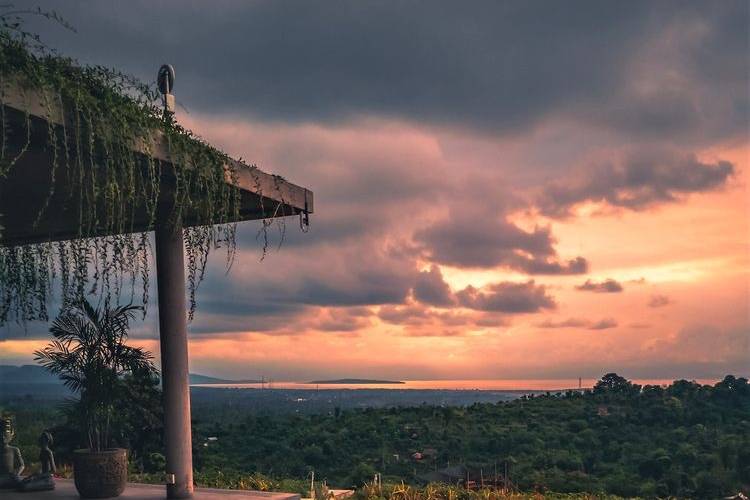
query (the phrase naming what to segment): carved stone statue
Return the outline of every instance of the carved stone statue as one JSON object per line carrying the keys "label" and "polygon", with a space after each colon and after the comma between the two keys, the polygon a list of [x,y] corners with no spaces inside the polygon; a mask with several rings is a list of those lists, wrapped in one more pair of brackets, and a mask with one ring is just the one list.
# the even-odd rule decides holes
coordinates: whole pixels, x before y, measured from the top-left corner
{"label": "carved stone statue", "polygon": [[25,465],[20,450],[16,447],[10,445],[14,436],[11,420],[6,418],[2,422],[2,434],[1,432],[2,447],[0,461],[0,488],[19,488],[22,479],[20,475],[23,470]]}
{"label": "carved stone statue", "polygon": [[53,442],[52,436],[48,431],[44,431],[40,436],[39,441],[40,451],[39,458],[41,465],[41,472],[28,477],[21,482],[18,490],[26,492],[51,490],[55,488],[55,484],[53,475],[56,471],[53,452],[50,448]]}

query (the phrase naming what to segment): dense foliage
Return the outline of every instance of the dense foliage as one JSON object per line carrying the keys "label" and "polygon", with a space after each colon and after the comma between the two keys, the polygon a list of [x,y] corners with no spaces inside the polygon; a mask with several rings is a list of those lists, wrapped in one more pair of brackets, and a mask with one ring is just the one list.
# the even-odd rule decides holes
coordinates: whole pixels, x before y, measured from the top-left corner
{"label": "dense foliage", "polygon": [[[122,397],[117,406],[117,412],[110,424],[111,444],[128,449],[131,471],[135,474],[148,470],[153,471],[163,471],[165,465],[162,439],[163,425],[162,394],[158,377],[125,375],[117,388]],[[49,430],[54,438],[54,449],[59,474],[70,477],[73,450],[88,447],[86,433],[81,433],[79,420],[62,406],[58,398],[39,400],[27,395],[19,399],[11,398],[0,400],[0,414],[11,419],[16,431],[15,445],[21,448],[29,472],[37,471],[39,464],[34,462],[39,455],[38,438],[42,431]],[[153,474],[153,482],[160,482],[163,477],[162,473]]]}
{"label": "dense foliage", "polygon": [[[561,492],[606,492],[626,496],[675,496],[708,498],[736,492],[750,484],[750,388],[746,379],[729,377],[712,387],[680,380],[667,387],[634,385],[619,377],[608,374],[591,393],[571,392],[524,398],[508,403],[479,404],[464,408],[418,407],[343,412],[337,415],[271,417],[251,414],[239,419],[226,406],[195,415],[195,463],[200,470],[259,471],[270,475],[301,477],[311,469],[334,485],[357,486],[380,471],[386,480],[417,482],[423,473],[452,464],[464,464],[488,477],[508,464],[510,480],[523,491],[545,489]],[[435,449],[436,457],[415,461],[411,455],[429,448]]]}
{"label": "dense foliage", "polygon": [[[429,488],[392,494],[401,481],[413,486],[422,484],[426,473],[452,465],[465,464],[474,475],[481,470],[485,478],[504,474],[506,463],[511,486],[520,491],[552,491],[571,494],[570,498],[588,498],[575,492],[626,496],[715,498],[748,491],[750,484],[750,386],[746,379],[729,376],[712,387],[679,380],[667,387],[639,386],[610,373],[593,390],[523,397],[510,402],[454,407],[429,406],[336,411],[319,415],[270,414],[236,410],[231,404],[194,406],[194,455],[197,483],[217,487],[242,487],[299,490],[311,470],[334,487],[361,486],[381,472],[385,498],[462,498],[456,489],[439,494]],[[43,420],[49,426],[55,419],[37,409],[13,410],[27,422]],[[158,461],[137,467],[159,477]],[[416,461],[411,455],[433,449],[436,454]],[[146,433],[146,442],[159,435]],[[370,496],[365,487],[358,495]]]}
{"label": "dense foliage", "polygon": [[119,402],[128,399],[136,389],[147,390],[149,384],[157,375],[150,353],[139,348],[126,345],[129,323],[138,307],[126,306],[111,308],[104,306],[96,308],[84,300],[68,309],[55,319],[50,329],[54,339],[47,347],[35,352],[36,358],[47,370],[60,377],[63,382],[79,398],[66,402],[64,409],[67,421],[86,448],[97,451],[105,450],[113,446],[115,437],[133,416],[119,408]]}

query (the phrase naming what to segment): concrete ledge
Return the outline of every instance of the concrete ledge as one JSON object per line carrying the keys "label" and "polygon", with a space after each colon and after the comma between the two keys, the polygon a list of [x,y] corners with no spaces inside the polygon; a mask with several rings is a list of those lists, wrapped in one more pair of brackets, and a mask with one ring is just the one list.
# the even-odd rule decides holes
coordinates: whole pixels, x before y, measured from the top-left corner
{"label": "concrete ledge", "polygon": [[[194,499],[201,500],[237,499],[280,500],[300,500],[300,494],[270,492],[201,488],[195,488]],[[34,500],[38,499],[61,500],[76,500],[80,498],[75,488],[73,480],[65,479],[56,479],[56,489],[51,491],[24,493],[5,490],[0,490],[0,496],[5,500]],[[162,485],[157,485],[129,483],[122,495],[117,498],[131,500],[152,500],[166,498],[166,488]]]}

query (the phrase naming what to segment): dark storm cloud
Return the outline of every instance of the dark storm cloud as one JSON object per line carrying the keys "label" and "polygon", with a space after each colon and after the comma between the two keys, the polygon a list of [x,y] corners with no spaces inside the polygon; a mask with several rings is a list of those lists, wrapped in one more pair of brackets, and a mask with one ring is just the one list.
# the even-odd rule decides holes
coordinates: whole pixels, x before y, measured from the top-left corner
{"label": "dark storm cloud", "polygon": [[398,306],[391,305],[379,307],[378,316],[382,321],[393,324],[416,325],[422,324],[429,320],[431,312],[427,309],[418,305],[410,305]]}
{"label": "dark storm cloud", "polygon": [[237,236],[237,243],[240,248],[257,248],[264,243],[264,238],[268,239],[268,251],[274,253],[291,249],[297,247],[312,247],[319,244],[335,242],[341,244],[367,236],[368,231],[382,231],[388,222],[367,207],[353,207],[338,211],[327,208],[318,209],[310,218],[310,225],[305,232],[299,231],[299,222],[297,218],[277,219],[268,226],[264,235],[262,227],[256,224],[241,224]]}
{"label": "dark storm cloud", "polygon": [[450,212],[449,217],[415,233],[415,240],[421,245],[428,258],[438,263],[463,267],[491,268],[504,266],[530,274],[577,274],[587,272],[587,263],[584,258],[578,257],[567,262],[560,262],[557,258],[554,246],[555,241],[549,229],[537,227],[530,231],[526,231],[487,210],[487,214],[478,214],[468,210],[455,209]]}
{"label": "dark storm cloud", "polygon": [[748,376],[750,372],[747,360],[750,359],[750,326],[746,323],[732,327],[720,327],[703,324],[692,324],[681,329],[673,336],[657,339],[639,352],[630,360],[631,366],[645,377],[659,377],[722,378],[727,374],[734,374],[740,376]]}
{"label": "dark storm cloud", "polygon": [[554,322],[556,321],[546,320],[536,325],[537,327],[546,329],[567,328],[582,328],[586,327],[590,324],[589,320],[577,318],[570,318],[560,321]]}
{"label": "dark storm cloud", "polygon": [[426,330],[416,329],[410,329],[405,332],[405,336],[412,337],[460,337],[465,336],[466,332],[462,330],[448,329]]}
{"label": "dark storm cloud", "polygon": [[629,328],[636,329],[647,329],[651,327],[652,325],[648,323],[640,322],[634,322],[627,325]]}
{"label": "dark storm cloud", "polygon": [[662,151],[633,153],[620,164],[607,164],[590,169],[578,180],[556,182],[546,187],[538,201],[541,212],[550,216],[565,217],[575,205],[584,202],[602,202],[614,207],[638,210],[647,208],[660,203],[675,201],[686,195],[708,191],[723,186],[735,172],[734,164],[726,161],[719,161],[715,163],[705,163],[700,161],[693,155]]}
{"label": "dark storm cloud", "polygon": [[472,322],[472,318],[453,311],[438,311],[422,304],[411,303],[403,305],[385,305],[380,307],[377,314],[379,319],[387,323],[414,327],[429,324],[438,324],[438,326],[461,326],[466,325]]}
{"label": "dark storm cloud", "polygon": [[672,302],[669,297],[664,295],[656,294],[649,299],[648,306],[654,308],[662,307],[671,304]]}
{"label": "dark storm cloud", "polygon": [[[194,335],[203,335],[217,333],[252,331],[257,332],[269,332],[286,326],[292,318],[304,313],[307,309],[304,304],[294,299],[291,290],[285,291],[277,286],[273,287],[273,295],[269,293],[272,288],[262,278],[250,283],[235,279],[229,279],[216,269],[211,269],[205,282],[201,284],[197,294],[197,308],[194,319],[189,326],[190,333]],[[156,329],[152,336],[157,336]]]}
{"label": "dark storm cloud", "polygon": [[354,332],[368,325],[370,312],[364,313],[361,308],[357,307],[351,308],[330,308],[326,310],[314,325],[315,329],[327,332]]}
{"label": "dark storm cloud", "polygon": [[[200,304],[200,313],[196,314],[195,319],[188,326],[189,336],[210,336],[218,334],[245,332],[250,332],[273,335],[282,330],[287,334],[301,333],[297,331],[288,332],[284,330],[292,324],[295,317],[304,311],[299,307],[291,308],[285,313],[254,313],[250,310],[245,314],[238,313],[231,315],[213,312],[210,304]],[[157,328],[144,338],[158,338],[158,332]]]}
{"label": "dark storm cloud", "polygon": [[588,272],[588,263],[586,259],[582,257],[575,257],[577,258],[562,262],[555,259],[519,258],[516,265],[518,269],[528,274],[551,275],[582,274]]}
{"label": "dark storm cloud", "polygon": [[263,298],[267,301],[296,304],[323,306],[356,306],[401,303],[405,300],[415,280],[416,270],[411,268],[411,262],[404,263],[400,266],[386,260],[378,262],[374,260],[369,264],[350,260],[346,262],[348,269],[331,270],[326,267],[309,267],[297,278],[289,277],[285,280],[279,280],[270,275],[260,282],[252,283],[243,282],[241,278],[236,280],[245,290],[252,290],[253,299]]}
{"label": "dark storm cloud", "polygon": [[304,248],[292,248],[270,254],[263,263],[257,263],[256,251],[246,250],[236,257],[236,264],[226,276],[222,259],[212,258],[206,276],[197,293],[198,307],[190,332],[201,334],[241,331],[267,332],[271,330],[292,328],[296,331],[320,327],[324,331],[351,331],[354,325],[364,325],[370,313],[368,308],[360,306],[384,304],[400,304],[405,301],[417,279],[418,272],[413,261],[393,258],[370,241],[362,241],[353,246],[317,249],[315,259],[305,254]]}
{"label": "dark storm cloud", "polygon": [[[47,314],[50,321],[30,321],[26,323],[8,322],[0,327],[0,343],[4,340],[34,340],[38,339],[53,340],[52,335],[49,331],[52,321],[62,313],[60,294],[60,281],[53,279],[47,301]],[[158,330],[158,318],[155,313],[158,309],[156,299],[155,286],[152,282],[150,299],[147,306],[147,314],[143,322],[141,313],[137,313],[130,323],[129,337],[134,339],[153,338]],[[141,290],[140,284],[136,284],[135,295],[131,295],[131,287],[125,283],[119,298],[113,294],[111,298],[113,304],[122,306],[139,302]],[[97,294],[93,294],[86,297],[93,306],[97,307],[102,305],[104,298]]]}
{"label": "dark storm cloud", "polygon": [[21,325],[16,323],[7,323],[0,328],[0,342],[7,340],[13,340],[17,339],[21,340],[40,339],[51,339],[51,335],[49,333],[49,323],[34,321],[25,325]]}
{"label": "dark storm cloud", "polygon": [[502,315],[490,312],[480,316],[474,320],[474,324],[479,327],[491,327],[495,328],[508,325],[508,321]]}
{"label": "dark storm cloud", "polygon": [[[445,305],[455,309],[451,310],[429,309],[430,303],[415,303],[403,305],[384,305],[379,310],[378,315],[381,320],[389,323],[416,326],[437,322],[444,326],[464,326],[470,324],[481,327],[495,327],[507,324],[502,314],[534,313],[544,309],[556,309],[554,298],[548,295],[546,286],[537,284],[532,280],[524,283],[510,282],[493,283],[480,288],[469,286],[454,293],[449,288],[441,291],[441,299],[445,301]],[[461,308],[470,309],[472,314],[467,315],[467,311],[460,311]],[[488,313],[477,317],[475,311]]]}
{"label": "dark storm cloud", "polygon": [[601,330],[613,328],[617,327],[618,323],[615,319],[611,318],[607,318],[596,322],[590,325],[587,329],[594,330]]}
{"label": "dark storm cloud", "polygon": [[360,271],[349,281],[345,283],[340,283],[325,277],[307,277],[303,279],[301,284],[294,292],[294,298],[306,304],[323,306],[336,305],[345,305],[349,306],[362,305],[372,305],[392,303],[400,303],[405,300],[412,282],[397,274],[389,273],[385,270],[374,270],[372,271]]}
{"label": "dark storm cloud", "polygon": [[545,257],[554,254],[553,244],[549,230],[537,228],[531,232],[527,232],[504,219],[492,215],[480,214],[470,214],[456,209],[451,211],[448,218],[416,232],[415,239],[424,245],[431,259],[444,264],[477,267],[493,267],[505,263],[518,261],[516,250],[521,250],[529,254]]}
{"label": "dark storm cloud", "polygon": [[542,309],[554,309],[556,304],[553,298],[547,294],[545,286],[535,284],[533,280],[523,283],[502,282],[489,285],[480,289],[470,286],[456,293],[457,301],[464,307],[484,311],[511,313],[529,313],[536,312]]}
{"label": "dark storm cloud", "polygon": [[414,298],[423,303],[443,307],[452,305],[455,300],[449,285],[446,283],[438,266],[432,265],[428,271],[420,272],[413,290]]}
{"label": "dark storm cloud", "polygon": [[573,328],[595,330],[600,330],[612,328],[618,326],[617,321],[611,318],[605,318],[594,322],[588,319],[574,318],[569,318],[565,320],[556,322],[555,321],[547,320],[536,325],[537,327],[547,329],[569,328]]}
{"label": "dark storm cloud", "polygon": [[622,285],[614,279],[607,279],[600,282],[596,282],[589,279],[584,283],[575,287],[578,291],[587,291],[599,293],[618,293],[623,291]]}
{"label": "dark storm cloud", "polygon": [[406,2],[285,1],[188,3],[182,2],[19,2],[57,10],[79,29],[78,36],[35,20],[31,23],[53,46],[88,61],[113,65],[152,80],[159,65],[167,61],[177,66],[176,94],[192,108],[215,113],[258,115],[265,118],[298,121],[340,120],[359,115],[397,116],[430,123],[454,124],[492,131],[519,131],[556,112],[639,136],[683,136],[701,140],[744,131],[747,121],[747,2],[605,2],[584,0],[575,2],[473,2],[471,7],[448,1]]}

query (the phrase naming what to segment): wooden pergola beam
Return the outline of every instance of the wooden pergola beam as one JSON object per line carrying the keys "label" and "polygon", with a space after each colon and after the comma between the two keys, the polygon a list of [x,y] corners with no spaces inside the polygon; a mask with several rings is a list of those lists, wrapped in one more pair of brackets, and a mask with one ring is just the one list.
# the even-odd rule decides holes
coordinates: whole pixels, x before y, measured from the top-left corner
{"label": "wooden pergola beam", "polygon": [[[25,244],[73,239],[79,237],[77,206],[70,198],[76,194],[63,168],[58,168],[54,185],[54,195],[48,199],[51,182],[50,175],[51,165],[46,143],[48,124],[59,127],[66,123],[65,114],[55,98],[36,92],[23,92],[17,86],[6,85],[1,88],[3,112],[12,134],[5,139],[19,150],[26,142],[26,120],[28,115],[31,131],[31,140],[26,150],[0,185],[0,213],[4,215],[1,223],[4,227],[0,246],[16,246]],[[233,222],[289,216],[314,212],[313,192],[279,177],[227,157],[226,181],[239,189],[241,201],[238,220]],[[153,133],[151,149],[134,140],[133,150],[137,155],[149,156],[167,165],[173,162],[166,139],[159,130]],[[136,207],[132,224],[128,224],[128,233],[153,230],[144,207]],[[198,219],[194,214],[186,213],[183,218],[184,227],[197,225]],[[108,232],[94,228],[89,236],[105,236]],[[47,204],[43,217],[37,220],[38,210]],[[73,124],[68,122],[69,130],[73,130]]]}

